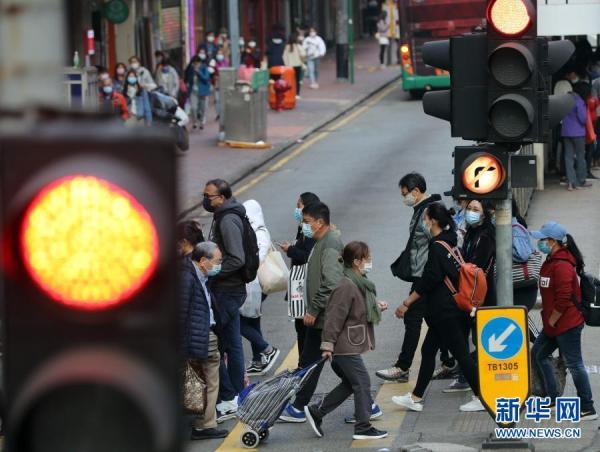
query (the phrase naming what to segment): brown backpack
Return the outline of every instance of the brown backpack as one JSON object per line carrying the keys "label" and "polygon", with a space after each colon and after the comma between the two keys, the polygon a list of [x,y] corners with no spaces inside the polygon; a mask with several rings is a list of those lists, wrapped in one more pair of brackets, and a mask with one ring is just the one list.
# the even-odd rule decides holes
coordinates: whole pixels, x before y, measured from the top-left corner
{"label": "brown backpack", "polygon": [[485,271],[474,264],[465,262],[459,250],[455,248],[451,248],[446,242],[440,241],[436,241],[448,251],[460,266],[458,282],[458,291],[447,276],[444,281],[451,293],[459,308],[460,309],[473,315],[476,309],[483,305],[487,291],[487,283]]}

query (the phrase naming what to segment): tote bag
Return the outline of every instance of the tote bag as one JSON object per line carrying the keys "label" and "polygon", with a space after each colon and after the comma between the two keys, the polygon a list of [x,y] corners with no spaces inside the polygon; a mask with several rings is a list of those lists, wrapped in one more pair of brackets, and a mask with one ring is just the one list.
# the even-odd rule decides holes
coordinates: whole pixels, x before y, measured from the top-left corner
{"label": "tote bag", "polygon": [[190,364],[186,361],[184,372],[183,395],[183,403],[185,409],[199,415],[204,414],[206,397],[206,384],[198,374],[194,370]]}
{"label": "tote bag", "polygon": [[257,274],[263,293],[268,294],[285,291],[287,288],[289,275],[289,271],[281,253],[273,248],[271,246],[266,257],[259,267]]}
{"label": "tote bag", "polygon": [[288,282],[288,316],[295,319],[299,319],[303,318],[306,312],[305,307],[304,293],[307,264],[292,266]]}

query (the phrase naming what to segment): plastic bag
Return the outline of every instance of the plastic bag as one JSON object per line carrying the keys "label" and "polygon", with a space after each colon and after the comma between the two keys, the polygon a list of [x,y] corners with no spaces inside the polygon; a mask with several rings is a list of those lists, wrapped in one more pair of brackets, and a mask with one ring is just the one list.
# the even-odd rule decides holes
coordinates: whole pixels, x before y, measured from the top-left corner
{"label": "plastic bag", "polygon": [[288,287],[289,270],[280,252],[271,247],[265,259],[260,265],[258,271],[258,279],[262,288],[262,292],[266,294],[270,294],[278,292],[287,291]]}
{"label": "plastic bag", "polygon": [[253,281],[246,284],[246,289],[247,295],[244,304],[240,307],[239,311],[242,316],[249,318],[257,318],[261,316],[262,312],[261,308],[262,304],[262,290],[258,278]]}

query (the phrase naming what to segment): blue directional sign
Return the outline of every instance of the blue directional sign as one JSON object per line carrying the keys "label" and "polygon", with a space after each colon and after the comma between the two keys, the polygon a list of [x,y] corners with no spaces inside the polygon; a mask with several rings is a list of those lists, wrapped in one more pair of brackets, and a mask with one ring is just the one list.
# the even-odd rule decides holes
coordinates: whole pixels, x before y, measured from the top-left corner
{"label": "blue directional sign", "polygon": [[512,358],[520,351],[523,346],[523,334],[518,324],[513,320],[506,317],[496,317],[488,322],[484,327],[481,334],[481,344],[487,354],[494,358],[503,360]]}

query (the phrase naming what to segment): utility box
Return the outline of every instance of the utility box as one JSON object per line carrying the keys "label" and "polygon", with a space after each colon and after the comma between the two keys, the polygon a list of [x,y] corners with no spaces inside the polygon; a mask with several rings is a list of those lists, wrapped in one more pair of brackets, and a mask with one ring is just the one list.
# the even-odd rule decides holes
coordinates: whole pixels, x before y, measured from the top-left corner
{"label": "utility box", "polygon": [[[267,138],[267,94],[268,76],[266,76],[267,84],[259,83],[266,77],[262,73],[267,71],[256,71],[253,77],[253,83],[249,84],[246,82],[237,82],[232,86],[226,87],[225,91],[227,91],[223,99],[224,103],[225,123],[225,140],[252,143],[265,142]],[[254,76],[257,79],[255,83]]]}
{"label": "utility box", "polygon": [[81,68],[66,68],[64,72],[65,94],[68,107],[75,109],[98,110],[98,96],[97,69],[92,66]]}

